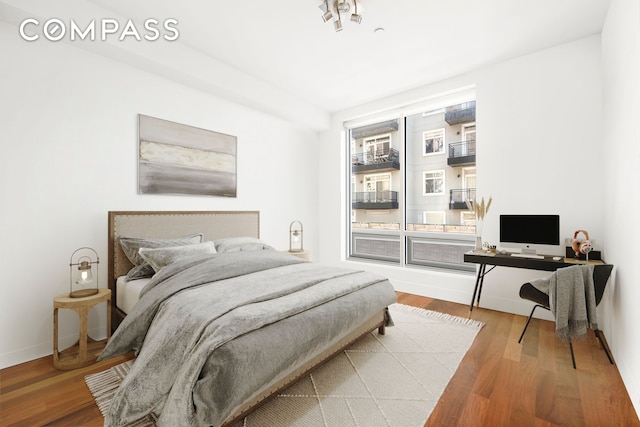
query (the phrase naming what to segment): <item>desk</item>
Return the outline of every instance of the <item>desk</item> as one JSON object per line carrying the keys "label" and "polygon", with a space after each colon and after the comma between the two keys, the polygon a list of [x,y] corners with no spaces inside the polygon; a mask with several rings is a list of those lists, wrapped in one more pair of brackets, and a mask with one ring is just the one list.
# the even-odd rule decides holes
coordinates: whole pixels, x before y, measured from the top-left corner
{"label": "desk", "polygon": [[[464,254],[464,262],[479,264],[473,295],[470,305],[468,317],[470,318],[473,310],[474,302],[479,307],[481,293],[485,275],[498,266],[507,267],[547,271],[554,271],[560,268],[566,267],[578,264],[604,264],[602,260],[584,261],[571,258],[560,258],[560,260],[555,260],[553,255],[546,256],[542,259],[536,258],[526,258],[513,256],[509,253],[502,254],[498,253],[492,253],[480,250],[474,250]],[[486,269],[488,265],[493,266],[488,270]]]}

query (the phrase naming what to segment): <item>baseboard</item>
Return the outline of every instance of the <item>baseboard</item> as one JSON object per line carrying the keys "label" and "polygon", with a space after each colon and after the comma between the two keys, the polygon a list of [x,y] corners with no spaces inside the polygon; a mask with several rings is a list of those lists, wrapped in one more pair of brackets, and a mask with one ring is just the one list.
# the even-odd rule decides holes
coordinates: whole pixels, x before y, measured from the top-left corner
{"label": "baseboard", "polygon": [[[29,347],[1,354],[0,355],[0,369],[2,369],[30,361],[43,357],[52,355],[53,349],[53,340],[49,340],[49,341]],[[63,349],[73,344],[78,341],[78,335],[67,335],[59,338],[59,346]],[[89,330],[89,336],[98,341],[107,337],[103,327]]]}

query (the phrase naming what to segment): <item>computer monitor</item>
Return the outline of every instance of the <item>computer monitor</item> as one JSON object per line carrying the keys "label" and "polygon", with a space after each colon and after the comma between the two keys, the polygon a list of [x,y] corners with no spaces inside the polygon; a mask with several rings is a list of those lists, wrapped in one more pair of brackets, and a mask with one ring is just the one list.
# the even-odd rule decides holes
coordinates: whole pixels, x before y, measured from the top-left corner
{"label": "computer monitor", "polygon": [[500,215],[500,246],[503,248],[519,248],[523,254],[536,254],[536,252],[551,254],[558,251],[560,243],[560,222],[559,215],[528,215],[517,214],[515,215]]}

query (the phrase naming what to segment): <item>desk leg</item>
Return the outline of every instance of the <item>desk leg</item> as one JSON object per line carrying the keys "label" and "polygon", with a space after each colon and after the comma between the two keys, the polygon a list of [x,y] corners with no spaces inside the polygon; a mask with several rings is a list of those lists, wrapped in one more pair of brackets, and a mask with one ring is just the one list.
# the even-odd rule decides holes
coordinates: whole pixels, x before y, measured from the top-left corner
{"label": "desk leg", "polygon": [[478,297],[478,304],[479,306],[480,292],[486,268],[486,264],[480,264],[477,275],[476,281],[472,298],[469,309],[468,318],[471,318],[472,310],[473,312],[473,307],[476,301],[476,294]]}
{"label": "desk leg", "polygon": [[482,264],[481,269],[480,283],[479,284],[477,298],[476,303],[476,307],[479,308],[480,298],[481,300],[481,294],[483,286],[484,278],[487,272],[486,271],[486,264]]}

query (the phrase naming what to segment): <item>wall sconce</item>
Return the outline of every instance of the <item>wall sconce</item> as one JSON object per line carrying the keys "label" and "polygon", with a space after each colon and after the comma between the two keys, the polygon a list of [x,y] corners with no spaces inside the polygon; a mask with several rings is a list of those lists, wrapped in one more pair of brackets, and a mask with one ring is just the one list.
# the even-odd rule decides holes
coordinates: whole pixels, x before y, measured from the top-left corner
{"label": "wall sconce", "polygon": [[304,251],[303,246],[303,227],[301,222],[296,220],[296,221],[291,222],[290,227],[290,245],[289,252],[300,252]]}
{"label": "wall sconce", "polygon": [[[94,249],[87,247],[82,247],[72,253],[69,265],[70,269],[70,289],[69,298],[81,298],[96,294],[99,292],[98,287],[98,270],[99,258],[97,253]],[[73,276],[73,267],[77,265],[77,278],[74,284],[82,286],[87,285],[93,282],[92,264],[96,264],[96,284],[95,288],[87,288],[79,289],[74,291],[73,288],[74,283]],[[95,256],[95,260],[89,255],[85,254],[92,251]]]}

